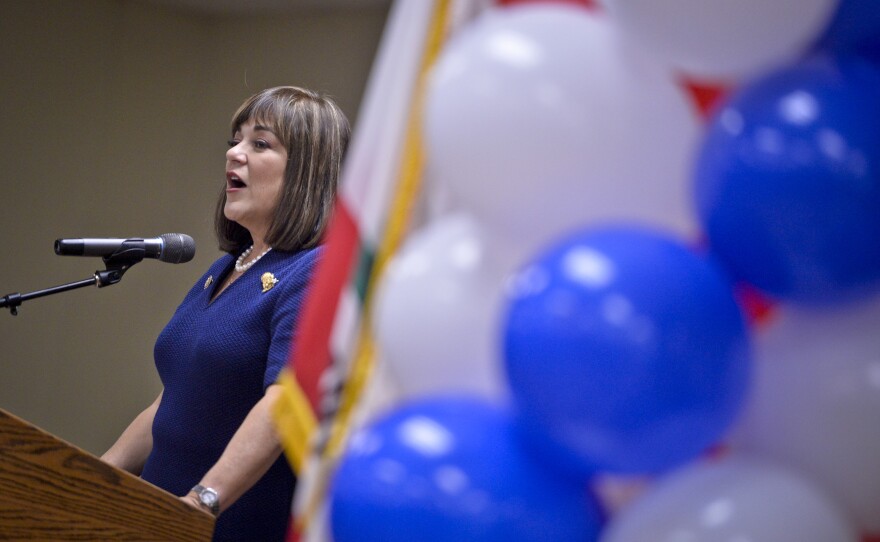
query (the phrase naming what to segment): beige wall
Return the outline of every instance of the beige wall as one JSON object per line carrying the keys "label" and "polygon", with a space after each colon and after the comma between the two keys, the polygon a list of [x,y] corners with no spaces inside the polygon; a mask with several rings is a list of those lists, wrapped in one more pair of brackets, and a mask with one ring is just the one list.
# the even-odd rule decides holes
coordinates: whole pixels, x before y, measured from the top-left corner
{"label": "beige wall", "polygon": [[26,302],[16,318],[0,311],[0,406],[94,453],[101,453],[131,420],[161,389],[152,361],[153,341],[187,290],[219,254],[212,233],[212,207],[222,184],[229,117],[244,98],[265,87],[293,83],[333,94],[353,121],[387,13],[381,8],[266,16],[205,16],[134,1],[108,0],[5,2],[0,25],[0,100],[4,117],[0,127],[0,243],[5,254],[0,262],[0,294],[27,292],[90,277],[102,265],[99,259],[55,256],[52,243],[58,237],[125,237],[180,232],[194,236],[198,249],[195,261],[177,266],[150,260],[133,267],[118,285],[99,290],[91,287]]}

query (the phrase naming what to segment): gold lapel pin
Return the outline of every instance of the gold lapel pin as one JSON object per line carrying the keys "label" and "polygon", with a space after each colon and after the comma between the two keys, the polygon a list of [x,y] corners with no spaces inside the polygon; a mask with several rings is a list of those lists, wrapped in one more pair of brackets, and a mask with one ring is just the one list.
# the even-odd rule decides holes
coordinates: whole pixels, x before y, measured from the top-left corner
{"label": "gold lapel pin", "polygon": [[204,285],[203,289],[207,289],[213,282],[213,276],[208,276],[204,284]]}
{"label": "gold lapel pin", "polygon": [[262,288],[262,292],[264,293],[272,289],[279,280],[271,273],[266,271],[261,277]]}

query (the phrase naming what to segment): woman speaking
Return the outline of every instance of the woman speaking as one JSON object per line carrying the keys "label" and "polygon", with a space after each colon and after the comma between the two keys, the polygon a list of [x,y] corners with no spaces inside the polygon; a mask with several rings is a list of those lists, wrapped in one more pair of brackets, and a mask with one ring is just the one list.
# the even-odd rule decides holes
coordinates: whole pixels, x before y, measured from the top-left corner
{"label": "woman speaking", "polygon": [[350,135],[349,122],[335,103],[327,97],[296,87],[277,87],[260,92],[245,101],[233,116],[226,160],[226,177],[215,215],[215,227],[220,249],[228,253],[215,262],[190,290],[156,342],[154,356],[163,389],[158,398],[134,420],[102,458],[107,462],[130,472],[218,516],[214,540],[284,540],[296,478],[283,456],[270,411],[281,390],[275,379],[286,363],[309,279],[321,250],[318,246],[332,211],[341,163]]}

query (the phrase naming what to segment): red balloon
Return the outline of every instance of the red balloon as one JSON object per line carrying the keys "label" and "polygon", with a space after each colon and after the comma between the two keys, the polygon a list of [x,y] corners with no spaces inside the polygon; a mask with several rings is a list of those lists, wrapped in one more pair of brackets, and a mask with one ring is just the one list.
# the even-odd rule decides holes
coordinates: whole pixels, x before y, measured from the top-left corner
{"label": "red balloon", "polygon": [[681,84],[686,89],[692,100],[704,118],[709,116],[714,106],[721,101],[729,89],[722,86],[712,85],[700,83],[688,80],[683,80]]}
{"label": "red balloon", "polygon": [[756,326],[760,326],[766,324],[772,320],[776,313],[776,304],[749,285],[744,283],[738,283],[734,289],[734,293],[737,300],[750,323]]}

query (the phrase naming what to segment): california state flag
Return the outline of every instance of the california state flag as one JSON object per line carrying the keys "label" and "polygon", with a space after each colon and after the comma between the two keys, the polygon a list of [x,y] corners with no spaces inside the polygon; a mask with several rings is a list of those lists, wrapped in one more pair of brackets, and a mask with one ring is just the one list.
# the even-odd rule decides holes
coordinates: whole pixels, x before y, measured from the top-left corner
{"label": "california state flag", "polygon": [[335,211],[326,235],[324,255],[318,263],[300,321],[287,368],[279,378],[286,394],[276,405],[275,420],[286,454],[299,477],[288,540],[319,542],[330,541],[326,518],[326,487],[357,409],[364,410],[363,397],[375,365],[375,350],[369,328],[371,294],[377,279],[403,238],[419,191],[424,157],[421,139],[421,107],[430,68],[450,30],[480,11],[489,2],[474,0],[396,0],[393,4],[364,97],[343,170]]}

